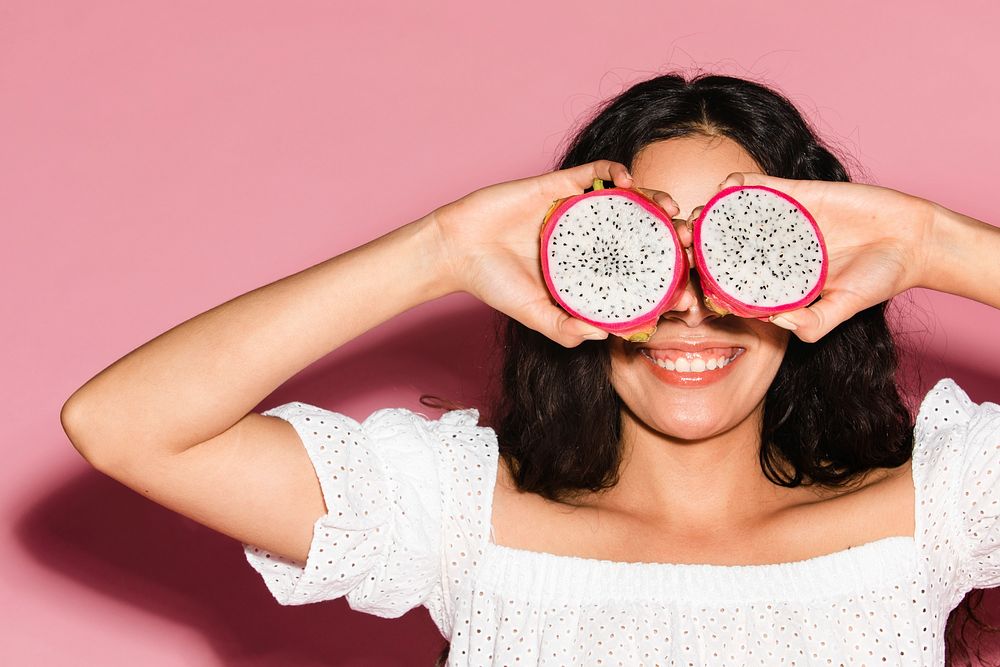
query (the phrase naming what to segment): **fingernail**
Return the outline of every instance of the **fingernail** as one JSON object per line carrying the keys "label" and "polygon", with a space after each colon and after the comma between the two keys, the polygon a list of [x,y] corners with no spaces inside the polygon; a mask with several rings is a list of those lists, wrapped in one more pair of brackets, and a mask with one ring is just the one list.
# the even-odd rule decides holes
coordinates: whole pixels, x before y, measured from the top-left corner
{"label": "fingernail", "polygon": [[790,320],[780,315],[776,316],[772,316],[769,318],[771,322],[783,328],[793,331],[797,329],[797,325]]}
{"label": "fingernail", "polygon": [[630,179],[631,180],[633,178],[629,171],[627,170],[626,169],[625,174],[626,178]]}
{"label": "fingernail", "polygon": [[606,338],[608,334],[605,332],[597,333],[596,331],[591,333],[583,334],[583,338],[591,340],[602,340]]}

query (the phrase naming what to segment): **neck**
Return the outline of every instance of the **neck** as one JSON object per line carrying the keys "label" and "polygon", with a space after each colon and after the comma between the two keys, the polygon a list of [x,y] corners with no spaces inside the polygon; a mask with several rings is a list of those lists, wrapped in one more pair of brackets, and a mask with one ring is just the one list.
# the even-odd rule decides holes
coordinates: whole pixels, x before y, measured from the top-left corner
{"label": "neck", "polygon": [[667,526],[703,528],[707,530],[718,530],[745,526],[750,522],[771,514],[789,501],[791,495],[800,498],[805,488],[790,489],[773,483],[765,477],[759,461],[762,404],[740,424],[729,430],[698,440],[686,440],[669,436],[648,427],[626,408],[623,414],[622,457],[618,484],[603,493],[601,501],[605,505]]}

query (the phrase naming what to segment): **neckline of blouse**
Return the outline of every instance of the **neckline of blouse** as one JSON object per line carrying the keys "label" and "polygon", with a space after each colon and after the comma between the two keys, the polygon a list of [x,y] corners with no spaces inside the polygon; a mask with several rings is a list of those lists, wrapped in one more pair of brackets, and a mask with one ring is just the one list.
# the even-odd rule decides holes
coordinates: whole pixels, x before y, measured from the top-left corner
{"label": "neckline of blouse", "polygon": [[[608,597],[614,599],[712,601],[769,601],[796,600],[861,593],[893,585],[898,592],[905,583],[914,581],[922,555],[919,542],[923,533],[921,473],[926,452],[915,446],[912,456],[910,478],[914,488],[914,534],[910,536],[889,536],[837,551],[801,560],[776,563],[725,565],[718,564],[616,561],[520,549],[495,543],[491,536],[492,487],[486,499],[488,533],[483,540],[484,563],[480,570],[479,585],[494,589],[499,593],[531,598],[576,600]],[[943,378],[936,383],[918,410],[916,426],[930,407],[929,397],[940,389],[953,394],[958,389],[951,378]],[[479,411],[469,409],[450,414],[447,423],[476,425]],[[491,456],[491,478],[495,478],[498,456]],[[495,449],[497,437],[491,428],[485,427]]]}
{"label": "neckline of blouse", "polygon": [[918,554],[913,536],[889,536],[842,550],[802,560],[767,564],[734,565],[652,562],[628,562],[564,555],[514,548],[486,541],[479,585],[498,594],[524,599],[562,600],[576,603],[608,599],[657,601],[730,602],[798,600],[835,596],[873,590],[895,584],[897,589],[916,576]]}

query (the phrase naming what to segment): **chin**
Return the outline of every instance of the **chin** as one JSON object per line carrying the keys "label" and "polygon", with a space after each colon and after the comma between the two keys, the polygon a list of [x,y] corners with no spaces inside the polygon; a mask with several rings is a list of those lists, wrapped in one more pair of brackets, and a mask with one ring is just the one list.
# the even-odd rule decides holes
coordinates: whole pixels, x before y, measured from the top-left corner
{"label": "chin", "polygon": [[701,440],[718,435],[731,429],[734,425],[726,422],[721,416],[703,415],[690,418],[680,418],[675,414],[659,417],[652,415],[648,419],[637,418],[639,422],[644,424],[649,428],[671,438],[694,441]]}

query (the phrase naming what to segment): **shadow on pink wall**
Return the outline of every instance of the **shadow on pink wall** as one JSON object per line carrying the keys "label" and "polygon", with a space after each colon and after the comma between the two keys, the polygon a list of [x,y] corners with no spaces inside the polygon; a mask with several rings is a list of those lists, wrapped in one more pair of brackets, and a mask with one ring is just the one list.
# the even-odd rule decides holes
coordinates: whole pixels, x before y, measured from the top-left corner
{"label": "shadow on pink wall", "polygon": [[[35,560],[90,589],[182,625],[197,629],[217,653],[221,664],[236,667],[338,665],[432,665],[445,642],[424,608],[418,608],[398,619],[384,619],[351,611],[343,599],[321,604],[285,608],[276,603],[244,558],[240,544],[152,502],[97,471],[87,471],[44,493],[14,527],[19,540]],[[418,404],[419,394],[430,393],[479,407],[492,359],[487,353],[492,344],[492,310],[478,303],[431,319],[416,313],[402,315],[399,322],[376,328],[289,381],[266,401],[267,407],[296,399],[337,410],[372,396],[400,396],[390,404],[412,408],[435,419],[441,412]],[[368,413],[355,406],[350,416],[361,419]]]}
{"label": "shadow on pink wall", "polygon": [[[279,607],[245,561],[240,544],[149,501],[94,470],[68,480],[42,498],[20,520],[15,528],[22,545],[37,561],[99,593],[199,631],[219,656],[220,664],[242,667],[279,665],[295,667],[318,665],[432,665],[444,642],[424,609],[416,609],[399,619],[383,619],[351,611],[344,601],[298,607]],[[414,321],[404,327],[381,327],[350,344],[350,356],[337,354],[295,378],[268,400],[269,405],[296,399],[336,408],[364,396],[398,392],[402,379],[416,394],[433,393],[485,409],[486,385],[498,359],[487,354],[492,347],[492,311],[479,305],[442,316]],[[996,400],[1000,378],[984,374],[978,369],[929,358],[913,360],[923,367],[916,393],[921,396],[939,377],[950,375],[977,401]],[[990,590],[982,608],[996,609],[999,598]],[[438,412],[418,405],[415,399],[404,403],[434,418]]]}

